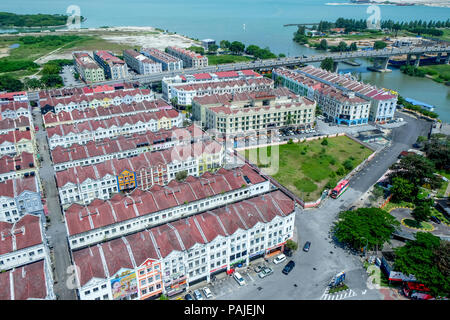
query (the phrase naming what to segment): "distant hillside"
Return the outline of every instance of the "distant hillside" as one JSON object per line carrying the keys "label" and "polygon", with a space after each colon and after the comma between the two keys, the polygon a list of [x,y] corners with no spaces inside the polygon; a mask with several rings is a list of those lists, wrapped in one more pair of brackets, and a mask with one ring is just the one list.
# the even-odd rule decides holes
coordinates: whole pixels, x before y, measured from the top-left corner
{"label": "distant hillside", "polygon": [[0,12],[0,28],[21,27],[39,27],[58,26],[62,26],[66,24],[68,16],[59,14],[17,14],[5,12]]}

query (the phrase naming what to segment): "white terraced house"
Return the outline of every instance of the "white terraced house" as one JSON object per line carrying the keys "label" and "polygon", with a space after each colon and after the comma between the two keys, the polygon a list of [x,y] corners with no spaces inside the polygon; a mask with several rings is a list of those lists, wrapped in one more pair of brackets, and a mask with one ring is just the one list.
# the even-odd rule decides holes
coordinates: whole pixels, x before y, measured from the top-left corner
{"label": "white terraced house", "polygon": [[117,90],[117,91],[89,94],[76,95],[69,97],[63,97],[59,98],[49,97],[39,101],[40,108],[52,111],[54,113],[58,113],[62,111],[70,112],[74,110],[80,110],[82,111],[88,108],[108,107],[112,105],[116,105],[138,103],[144,101],[151,101],[155,100],[155,95],[151,90],[145,89],[134,89],[130,90]]}
{"label": "white terraced house", "polygon": [[0,111],[1,119],[7,119],[5,118],[13,119],[17,119],[22,116],[31,119],[31,115],[30,106],[28,102],[18,101],[10,101],[12,102],[8,102],[4,103],[0,102]]}
{"label": "white terraced house", "polygon": [[[69,244],[72,250],[88,246],[114,238],[135,232],[141,231],[145,228],[173,221],[186,217],[262,194],[270,191],[270,182],[258,174],[247,165],[230,170],[220,169],[216,174],[206,173],[199,177],[190,176],[183,182],[172,181],[166,186],[154,186],[147,191],[137,189],[126,195],[118,194],[108,200],[96,200],[84,207],[79,204],[73,204],[65,210],[65,214],[69,237]],[[92,217],[99,223],[92,225],[87,223]],[[95,217],[90,214],[95,212]]]}
{"label": "white terraced house", "polygon": [[75,144],[67,148],[59,146],[50,151],[55,171],[61,171],[72,167],[92,165],[113,159],[120,159],[135,156],[148,151],[157,151],[166,149],[183,144],[191,144],[191,142],[206,141],[211,140],[210,136],[204,132],[201,128],[195,125],[184,128],[173,128],[169,130],[164,129],[156,132],[147,131],[141,134],[134,134],[131,136],[121,136],[111,139],[108,138],[97,141],[88,141],[85,145]]}
{"label": "white terraced house", "polygon": [[164,185],[175,179],[178,172],[185,172],[189,175],[197,176],[207,171],[215,171],[223,165],[224,149],[220,143],[213,142],[200,142],[185,146],[181,145],[165,150],[154,152],[145,152],[130,158],[108,160],[98,164],[87,166],[73,167],[56,173],[56,181],[62,206],[74,203],[88,204],[95,199],[108,199],[116,192],[137,188],[147,190],[155,184]]}
{"label": "white terraced house", "polygon": [[174,127],[181,127],[183,123],[183,115],[172,109],[148,113],[142,113],[126,116],[116,116],[109,119],[99,120],[90,120],[79,123],[63,125],[47,128],[48,139],[50,150],[58,146],[68,147],[75,143],[82,144],[107,138],[112,138],[124,135],[130,135],[136,133],[143,133],[147,131],[151,131],[155,132],[162,129],[170,129]]}
{"label": "white terraced house", "polygon": [[50,263],[49,252],[46,242],[43,223],[41,217],[30,214],[27,214],[19,220],[12,223],[8,222],[0,222],[0,270],[9,270],[44,259],[48,263]]}
{"label": "white terraced house", "polygon": [[[156,226],[112,240],[72,252],[74,262],[80,271],[80,282],[79,295],[82,300],[88,299],[97,300],[117,299],[128,300],[143,299],[154,293],[162,293],[171,296],[188,289],[190,284],[205,280],[209,282],[213,275],[227,271],[239,264],[248,265],[251,260],[282,251],[287,240],[293,237],[296,208],[293,200],[280,191],[274,191],[246,200],[242,200],[238,202],[175,221]],[[125,293],[115,290],[115,276],[126,273],[131,290]],[[153,269],[145,266],[150,260],[152,266],[157,266],[157,272],[149,274]]]}

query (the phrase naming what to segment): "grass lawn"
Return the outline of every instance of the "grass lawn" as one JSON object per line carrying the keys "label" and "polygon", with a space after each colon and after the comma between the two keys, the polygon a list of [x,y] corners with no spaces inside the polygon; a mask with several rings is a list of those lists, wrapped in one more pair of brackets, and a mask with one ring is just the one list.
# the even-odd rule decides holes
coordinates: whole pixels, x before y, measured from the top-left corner
{"label": "grass lawn", "polygon": [[209,65],[213,65],[230,63],[241,62],[251,61],[254,60],[249,57],[245,56],[233,55],[211,55],[207,54],[208,60]]}
{"label": "grass lawn", "polygon": [[416,229],[419,229],[423,231],[430,231],[434,230],[434,228],[430,223],[424,222],[420,222],[420,224],[418,224],[416,220],[406,218],[402,220],[402,224],[408,227]]}
{"label": "grass lawn", "polygon": [[[305,201],[314,201],[318,199],[328,183],[333,184],[333,186],[350,171],[343,168],[343,161],[351,162],[353,168],[358,165],[372,153],[372,151],[356,142],[345,136],[327,138],[329,144],[325,146],[321,145],[322,139],[298,143],[279,145],[279,170],[273,177],[291,191]],[[264,167],[260,161],[260,154],[266,154],[271,157],[272,150],[271,147],[258,148],[258,159],[254,159],[250,158],[249,160],[261,167]],[[249,150],[239,152],[243,155],[248,158],[250,157]]]}
{"label": "grass lawn", "polygon": [[436,65],[431,65],[422,67],[418,67],[422,70],[426,72],[425,73],[431,76],[432,76],[433,80],[440,82],[450,81],[450,65],[446,64],[440,64]]}

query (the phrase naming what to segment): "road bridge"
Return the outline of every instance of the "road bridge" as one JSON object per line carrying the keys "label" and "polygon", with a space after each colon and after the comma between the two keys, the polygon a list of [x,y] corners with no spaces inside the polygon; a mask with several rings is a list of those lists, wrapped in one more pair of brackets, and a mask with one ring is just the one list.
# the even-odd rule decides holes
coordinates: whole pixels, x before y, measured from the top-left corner
{"label": "road bridge", "polygon": [[[138,82],[142,84],[150,84],[161,81],[165,77],[172,77],[178,75],[188,75],[198,73],[203,73],[223,71],[233,71],[250,69],[257,70],[267,70],[278,67],[283,67],[296,66],[308,63],[316,62],[320,62],[326,58],[332,58],[335,63],[354,58],[375,58],[375,64],[374,68],[378,71],[386,70],[389,58],[393,56],[406,55],[410,57],[413,55],[419,57],[425,54],[437,54],[444,59],[447,64],[449,63],[450,53],[450,45],[441,45],[439,46],[415,47],[398,48],[362,51],[327,53],[309,56],[286,57],[273,59],[259,60],[225,64],[196,68],[189,68],[173,71],[166,71],[159,73],[147,75],[136,75],[127,79],[113,80],[109,80],[92,84],[93,85],[117,84],[125,82]],[[86,86],[86,84],[80,84],[75,87],[81,87]],[[441,55],[446,52],[446,56]]]}

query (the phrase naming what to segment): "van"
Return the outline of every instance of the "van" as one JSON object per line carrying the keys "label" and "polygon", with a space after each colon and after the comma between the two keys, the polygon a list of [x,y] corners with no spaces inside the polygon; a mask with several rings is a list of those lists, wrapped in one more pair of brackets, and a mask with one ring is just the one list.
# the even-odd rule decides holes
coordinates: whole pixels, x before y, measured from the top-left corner
{"label": "van", "polygon": [[238,284],[242,286],[246,284],[245,280],[238,272],[234,272],[233,276],[234,278],[238,283]]}

